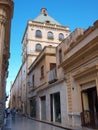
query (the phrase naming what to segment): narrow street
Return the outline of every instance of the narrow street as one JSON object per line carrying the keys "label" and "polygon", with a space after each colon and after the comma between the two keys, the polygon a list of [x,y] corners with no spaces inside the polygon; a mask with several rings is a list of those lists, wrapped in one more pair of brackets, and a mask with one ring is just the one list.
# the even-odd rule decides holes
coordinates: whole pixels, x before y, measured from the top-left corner
{"label": "narrow street", "polygon": [[6,125],[7,124],[5,129],[3,130],[63,130],[65,129],[61,128],[48,124],[36,121],[29,119],[26,117],[22,117],[16,116],[15,122],[14,120],[13,122],[10,116],[6,121]]}

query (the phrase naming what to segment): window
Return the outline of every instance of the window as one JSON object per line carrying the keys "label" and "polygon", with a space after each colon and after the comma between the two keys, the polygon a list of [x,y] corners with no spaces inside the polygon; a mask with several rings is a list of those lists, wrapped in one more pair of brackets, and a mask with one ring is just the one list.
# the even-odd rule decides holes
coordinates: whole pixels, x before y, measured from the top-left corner
{"label": "window", "polygon": [[55,67],[56,69],[56,63],[50,63],[50,70],[54,69]]}
{"label": "window", "polygon": [[59,53],[59,62],[61,65],[62,61],[62,50],[60,48]]}
{"label": "window", "polygon": [[40,30],[36,30],[36,37],[37,37],[41,38],[42,36],[42,32]]}
{"label": "window", "polygon": [[36,51],[41,51],[42,49],[42,48],[41,44],[37,43],[39,44],[36,44]]}
{"label": "window", "polygon": [[64,36],[61,32],[59,35],[59,40],[62,40],[60,41],[64,40]]}
{"label": "window", "polygon": [[50,39],[53,39],[54,37],[53,38],[53,33],[52,32],[48,32],[47,36],[49,40]]}
{"label": "window", "polygon": [[41,79],[44,78],[44,66],[42,66],[41,69]]}
{"label": "window", "polygon": [[51,22],[47,20],[46,23],[50,23]]}
{"label": "window", "polygon": [[35,79],[33,74],[32,77],[32,84],[34,88],[34,79]]}

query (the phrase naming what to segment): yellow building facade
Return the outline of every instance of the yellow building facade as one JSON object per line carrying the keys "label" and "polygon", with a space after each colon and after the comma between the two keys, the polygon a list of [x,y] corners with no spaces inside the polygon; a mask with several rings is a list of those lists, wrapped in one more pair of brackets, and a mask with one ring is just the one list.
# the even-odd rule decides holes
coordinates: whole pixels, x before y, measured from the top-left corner
{"label": "yellow building facade", "polygon": [[63,52],[64,56],[62,64],[61,62],[61,67],[63,67],[66,79],[67,87],[68,108],[68,110],[69,122],[74,126],[80,125],[88,127],[97,128],[98,128],[98,48],[98,21],[97,21],[92,25],[94,26],[90,27],[84,31],[82,35],[80,35],[74,43],[72,42],[69,47],[69,48],[64,50]]}

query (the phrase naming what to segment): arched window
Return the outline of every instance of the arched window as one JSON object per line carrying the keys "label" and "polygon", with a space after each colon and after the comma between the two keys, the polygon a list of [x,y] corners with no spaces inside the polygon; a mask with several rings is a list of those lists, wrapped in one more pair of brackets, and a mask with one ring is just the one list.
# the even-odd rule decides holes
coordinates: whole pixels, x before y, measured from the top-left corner
{"label": "arched window", "polygon": [[47,36],[48,38],[49,39],[53,39],[54,37],[52,32],[48,32]]}
{"label": "arched window", "polygon": [[39,44],[36,44],[36,51],[41,51],[42,49],[42,48],[41,44],[37,43]]}
{"label": "arched window", "polygon": [[64,40],[64,36],[61,32],[59,35],[59,40]]}
{"label": "arched window", "polygon": [[36,30],[36,37],[37,37],[41,38],[42,36],[42,32],[40,30]]}

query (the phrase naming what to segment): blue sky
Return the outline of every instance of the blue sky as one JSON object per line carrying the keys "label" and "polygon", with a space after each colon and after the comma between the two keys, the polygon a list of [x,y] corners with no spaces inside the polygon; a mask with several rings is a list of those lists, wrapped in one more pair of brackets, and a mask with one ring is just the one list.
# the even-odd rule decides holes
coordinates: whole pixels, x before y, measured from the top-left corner
{"label": "blue sky", "polygon": [[22,63],[22,55],[21,57],[22,51],[22,45],[21,43],[24,33],[28,20],[32,20],[36,18],[40,13],[40,9],[43,7],[46,7],[49,15],[51,16],[64,26],[69,26],[71,32],[76,28],[88,28],[88,27],[93,25],[93,24],[98,18],[98,0],[13,0],[14,2],[14,10],[11,28],[11,36],[10,47],[10,51],[11,55],[9,61],[9,76],[7,80],[7,85],[6,89],[7,93],[9,92],[10,88],[11,82],[13,82],[17,74]]}

